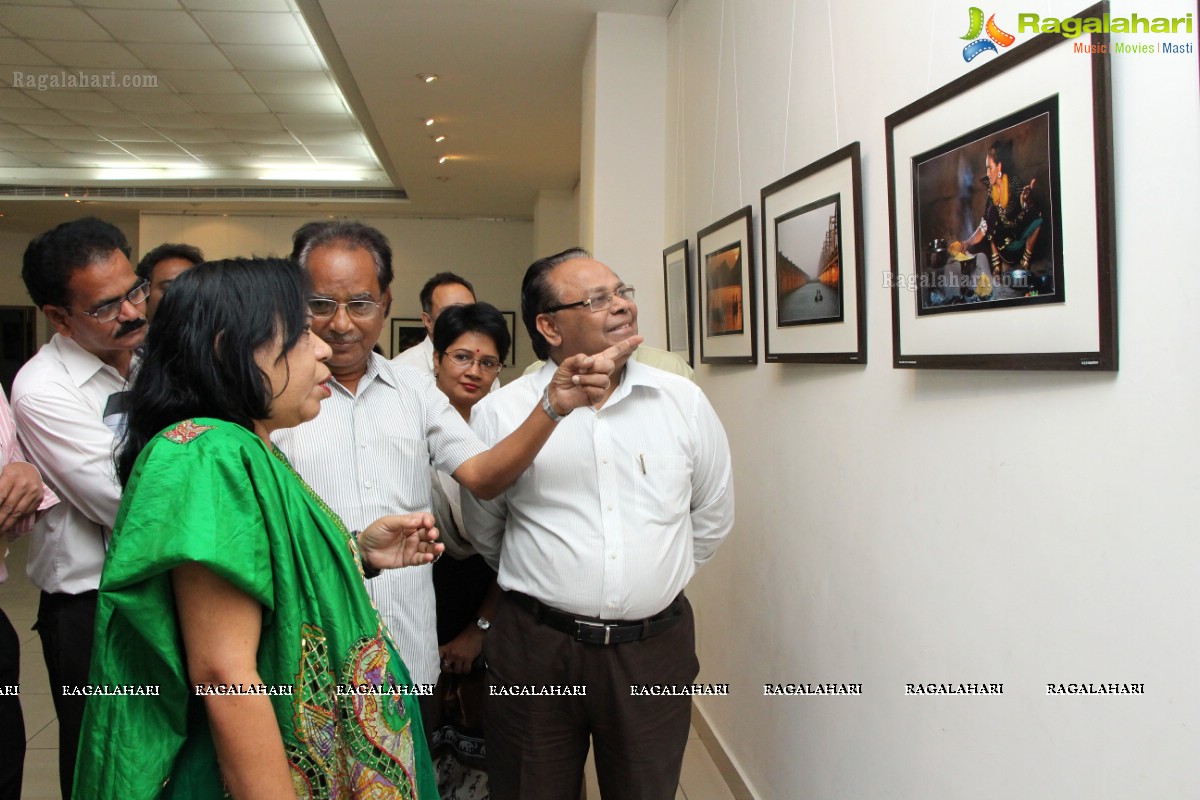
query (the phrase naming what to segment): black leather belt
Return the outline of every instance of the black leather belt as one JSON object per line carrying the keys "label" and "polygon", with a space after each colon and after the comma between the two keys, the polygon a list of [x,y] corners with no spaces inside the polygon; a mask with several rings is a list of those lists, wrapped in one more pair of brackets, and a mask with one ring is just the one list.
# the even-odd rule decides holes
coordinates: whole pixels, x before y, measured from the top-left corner
{"label": "black leather belt", "polygon": [[571,636],[575,641],[595,645],[610,645],[638,641],[649,638],[675,626],[681,618],[683,595],[679,594],[665,610],[651,617],[639,621],[607,620],[577,616],[560,611],[544,604],[532,597],[515,591],[510,591],[505,594],[512,602],[532,615],[540,623]]}

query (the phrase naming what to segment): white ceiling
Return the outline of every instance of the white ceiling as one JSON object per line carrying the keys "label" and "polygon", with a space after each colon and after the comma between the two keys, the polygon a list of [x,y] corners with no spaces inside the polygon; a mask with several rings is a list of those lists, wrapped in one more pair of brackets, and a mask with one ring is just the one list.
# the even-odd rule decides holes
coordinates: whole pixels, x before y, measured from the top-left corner
{"label": "white ceiling", "polygon": [[[124,199],[121,206],[219,210],[327,203],[329,193],[402,188],[408,202],[358,202],[338,209],[355,212],[529,218],[539,188],[569,189],[578,181],[581,107],[581,69],[589,30],[596,11],[667,15],[674,0],[6,0],[0,4],[0,184],[59,187],[91,204],[98,188],[175,187],[170,193],[212,194],[212,187],[244,187],[218,198]],[[305,197],[289,201],[259,195],[295,195],[294,187],[309,187]],[[87,88],[63,88],[82,74]],[[417,73],[436,73],[440,79],[425,84]]]}

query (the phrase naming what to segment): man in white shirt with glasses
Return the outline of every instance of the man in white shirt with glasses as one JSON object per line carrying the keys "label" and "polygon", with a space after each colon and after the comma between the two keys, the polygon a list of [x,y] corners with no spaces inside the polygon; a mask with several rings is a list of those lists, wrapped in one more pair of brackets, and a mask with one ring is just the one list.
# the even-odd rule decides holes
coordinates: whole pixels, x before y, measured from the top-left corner
{"label": "man in white shirt with glasses", "polygon": [[709,560],[732,526],[734,507],[730,455],[726,436],[713,408],[695,383],[624,356],[619,358],[608,389],[597,403],[570,411],[556,407],[547,391],[558,364],[578,353],[595,351],[637,334],[637,311],[633,288],[585,251],[575,248],[533,263],[522,282],[522,315],[538,356],[549,359],[540,371],[522,377],[476,405],[471,424],[486,443],[496,442],[520,424],[521,410],[541,398],[550,416],[560,419],[558,431],[509,489],[490,502],[462,493],[467,536],[499,573],[498,582],[505,592],[484,643],[490,683],[486,720],[492,800],[575,800],[589,744],[593,745],[602,798],[675,798],[690,721],[691,697],[663,690],[639,695],[640,686],[690,687],[698,672],[692,611],[682,592],[698,566]]}

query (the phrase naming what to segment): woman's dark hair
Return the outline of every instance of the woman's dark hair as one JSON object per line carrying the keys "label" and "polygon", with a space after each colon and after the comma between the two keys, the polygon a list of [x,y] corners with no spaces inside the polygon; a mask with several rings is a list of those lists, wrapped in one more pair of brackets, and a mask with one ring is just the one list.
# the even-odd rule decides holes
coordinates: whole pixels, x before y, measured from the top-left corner
{"label": "woman's dark hair", "polygon": [[255,351],[281,338],[283,355],[288,353],[304,334],[308,323],[306,300],[309,294],[306,275],[298,265],[285,259],[234,259],[204,263],[180,275],[164,297],[160,309],[148,331],[141,360],[132,379],[127,426],[116,459],[118,477],[124,486],[143,447],[164,428],[193,417],[210,417],[230,421],[252,430],[254,421],[269,418],[273,391],[268,379],[255,361]]}
{"label": "woman's dark hair", "polygon": [[443,310],[435,323],[432,340],[435,352],[444,353],[458,338],[467,333],[477,333],[491,338],[497,349],[497,354],[502,363],[506,362],[511,344],[511,338],[507,322],[501,313],[493,305],[483,302],[479,302],[472,304],[450,306]]}
{"label": "woman's dark hair", "polygon": [[558,300],[549,280],[549,273],[561,263],[574,259],[591,257],[590,252],[578,247],[573,247],[557,254],[537,260],[528,268],[523,279],[521,305],[523,322],[531,339],[533,349],[538,358],[544,360],[549,357],[549,344],[538,330],[536,322],[538,316],[547,308],[554,306]]}

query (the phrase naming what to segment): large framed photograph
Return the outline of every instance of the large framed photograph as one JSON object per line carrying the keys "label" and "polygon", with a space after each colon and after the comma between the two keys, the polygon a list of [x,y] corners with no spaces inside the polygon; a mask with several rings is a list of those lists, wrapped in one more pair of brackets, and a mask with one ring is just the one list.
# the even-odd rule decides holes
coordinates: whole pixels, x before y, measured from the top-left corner
{"label": "large framed photograph", "polygon": [[[893,366],[900,368],[1031,369],[1110,371],[1117,370],[1117,340],[1110,58],[1107,33],[1092,33],[1090,41],[1046,32],[886,118],[892,265],[888,280],[892,294]],[[1103,2],[1076,16],[1101,18],[1108,8]]]}
{"label": "large framed photograph", "polygon": [[701,364],[757,364],[755,276],[752,227],[752,207],[748,205],[698,232],[697,262],[701,332]]}
{"label": "large framed photograph", "polygon": [[860,143],[855,142],[763,188],[761,201],[765,362],[866,363],[865,275],[862,216]]}
{"label": "large framed photograph", "polygon": [[692,292],[688,240],[683,240],[663,250],[664,279],[667,332],[667,350],[678,355],[686,360],[690,366],[694,366],[692,331]]}
{"label": "large framed photograph", "polygon": [[426,338],[427,334],[422,318],[392,318],[390,340],[392,358],[408,349],[418,344]]}

